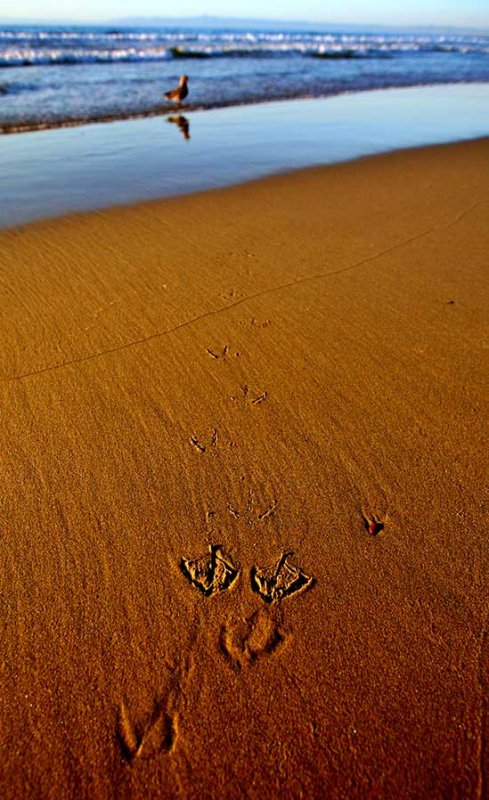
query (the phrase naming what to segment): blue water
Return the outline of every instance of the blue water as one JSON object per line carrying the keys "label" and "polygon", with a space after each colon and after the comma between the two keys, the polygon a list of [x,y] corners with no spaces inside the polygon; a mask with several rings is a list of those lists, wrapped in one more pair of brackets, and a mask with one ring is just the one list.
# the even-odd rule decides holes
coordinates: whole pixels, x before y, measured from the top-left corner
{"label": "blue water", "polygon": [[338,162],[395,149],[489,136],[489,83],[384,90],[342,95],[325,99],[297,100],[217,109],[178,115],[40,131],[2,137],[0,144],[0,227],[8,227],[40,218],[220,187],[279,172],[308,166]]}
{"label": "blue water", "polygon": [[300,97],[320,97],[361,90],[445,83],[489,82],[489,35],[468,35],[341,33],[277,31],[259,31],[147,29],[110,30],[102,27],[13,27],[0,28],[0,130],[7,132],[85,121],[162,113],[169,109],[162,93],[174,86],[181,72],[190,75],[187,110]]}

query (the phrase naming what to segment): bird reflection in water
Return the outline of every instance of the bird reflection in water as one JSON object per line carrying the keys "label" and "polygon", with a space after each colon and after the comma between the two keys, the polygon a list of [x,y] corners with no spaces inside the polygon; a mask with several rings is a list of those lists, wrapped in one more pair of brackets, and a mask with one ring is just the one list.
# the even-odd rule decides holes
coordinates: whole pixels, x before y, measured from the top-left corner
{"label": "bird reflection in water", "polygon": [[170,123],[176,124],[182,134],[183,138],[187,141],[190,140],[190,124],[188,119],[184,115],[178,114],[179,115],[170,116],[166,119]]}

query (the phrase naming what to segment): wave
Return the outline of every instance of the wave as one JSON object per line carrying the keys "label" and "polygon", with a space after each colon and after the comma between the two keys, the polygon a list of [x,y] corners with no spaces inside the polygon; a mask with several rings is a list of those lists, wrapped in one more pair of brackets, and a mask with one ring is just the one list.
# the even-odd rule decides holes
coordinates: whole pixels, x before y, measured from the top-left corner
{"label": "wave", "polygon": [[20,94],[26,92],[37,91],[38,88],[36,84],[31,84],[24,82],[11,83],[7,82],[0,82],[0,95],[15,95]]}
{"label": "wave", "polygon": [[134,30],[13,28],[0,30],[0,67],[59,65],[102,63],[149,62],[179,59],[308,57],[332,59],[398,57],[420,54],[468,54],[489,55],[489,35],[464,35],[443,36],[427,35],[323,33],[214,31]]}
{"label": "wave", "polygon": [[[357,48],[334,49],[288,48],[283,50],[228,48],[197,50],[174,46],[169,48],[140,51],[136,49],[116,49],[108,51],[96,50],[38,50],[32,50],[0,52],[0,68],[18,67],[89,64],[146,63],[186,59],[191,60],[219,58],[252,58],[259,59],[287,57],[309,57],[319,59],[382,59],[405,55],[413,51],[387,49]],[[446,45],[423,49],[424,53],[461,53],[474,52],[460,48],[454,49]],[[477,51],[484,55],[489,55],[489,46],[485,51]]]}
{"label": "wave", "polygon": [[318,59],[329,59],[333,60],[344,59],[354,59],[377,58],[391,58],[394,56],[390,52],[374,51],[371,50],[367,51],[343,50],[345,51],[331,51],[311,52],[306,54],[309,56]]}
{"label": "wave", "polygon": [[173,59],[207,59],[220,54],[215,54],[204,51],[190,50],[186,50],[180,47],[172,47],[168,50],[170,54]]}
{"label": "wave", "polygon": [[160,51],[152,53],[123,49],[125,50],[101,51],[50,51],[46,52],[40,51],[17,51],[0,54],[0,67],[4,68],[15,67],[50,66],[62,65],[66,66],[77,65],[164,61],[174,57],[171,50]]}

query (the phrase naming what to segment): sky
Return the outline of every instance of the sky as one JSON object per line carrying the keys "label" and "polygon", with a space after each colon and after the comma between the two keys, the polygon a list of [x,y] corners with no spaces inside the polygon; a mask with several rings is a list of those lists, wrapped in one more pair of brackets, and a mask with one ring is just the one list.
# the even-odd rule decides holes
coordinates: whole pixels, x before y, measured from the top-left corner
{"label": "sky", "polygon": [[176,0],[172,3],[156,0],[65,0],[64,4],[56,0],[0,0],[0,18],[16,17],[27,20],[52,19],[71,21],[104,21],[134,16],[191,16],[206,15],[229,16],[339,23],[356,23],[404,25],[473,26],[489,27],[489,0],[400,0],[304,0],[300,3],[295,0],[270,0],[266,4],[261,0],[236,0],[230,8],[229,0]]}

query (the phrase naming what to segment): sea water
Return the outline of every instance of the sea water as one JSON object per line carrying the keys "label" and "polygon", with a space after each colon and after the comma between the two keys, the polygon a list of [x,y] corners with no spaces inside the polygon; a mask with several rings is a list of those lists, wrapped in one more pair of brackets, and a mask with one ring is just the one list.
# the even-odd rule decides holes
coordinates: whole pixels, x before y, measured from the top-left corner
{"label": "sea water", "polygon": [[364,90],[446,83],[489,82],[489,36],[482,33],[466,34],[360,32],[314,30],[247,30],[107,27],[101,26],[0,26],[0,131],[25,130],[74,122],[157,114],[169,109],[163,93],[175,85],[181,72],[189,75],[188,110],[303,97],[320,97]]}
{"label": "sea water", "polygon": [[7,227],[39,218],[221,187],[274,173],[315,165],[338,162],[395,149],[489,136],[489,87],[488,83],[378,90],[320,99],[303,99],[191,112],[147,118],[40,131],[0,137],[0,227]]}

